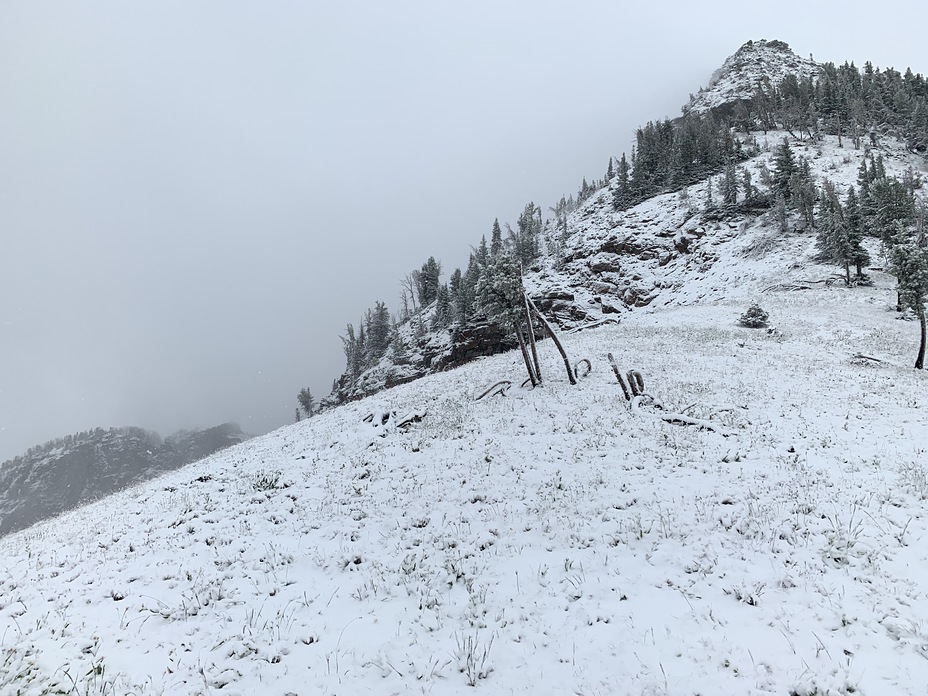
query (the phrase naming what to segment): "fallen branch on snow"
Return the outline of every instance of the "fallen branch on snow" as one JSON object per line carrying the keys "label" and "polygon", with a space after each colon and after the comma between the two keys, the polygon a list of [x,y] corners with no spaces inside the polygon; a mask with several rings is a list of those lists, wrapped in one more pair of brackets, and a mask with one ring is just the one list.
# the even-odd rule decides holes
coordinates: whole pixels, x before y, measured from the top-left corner
{"label": "fallen branch on snow", "polygon": [[865,360],[872,361],[878,363],[883,363],[884,361],[875,357],[870,356],[859,353],[855,353],[852,357],[852,359],[859,360]]}
{"label": "fallen branch on snow", "polygon": [[708,420],[689,417],[681,413],[663,412],[657,413],[653,413],[642,411],[642,407],[651,406],[662,412],[662,406],[650,394],[641,394],[634,397],[631,401],[631,408],[632,412],[638,415],[645,415],[658,418],[671,424],[690,425],[716,432],[720,434],[724,437],[729,437],[731,433]]}
{"label": "fallen branch on snow", "polygon": [[476,402],[488,396],[497,395],[506,396],[506,393],[513,383],[508,380],[501,380],[492,385],[475,398]]}
{"label": "fallen branch on snow", "polygon": [[590,323],[575,327],[564,332],[566,334],[571,334],[596,327],[606,324],[619,323],[618,320],[610,318],[604,318]]}

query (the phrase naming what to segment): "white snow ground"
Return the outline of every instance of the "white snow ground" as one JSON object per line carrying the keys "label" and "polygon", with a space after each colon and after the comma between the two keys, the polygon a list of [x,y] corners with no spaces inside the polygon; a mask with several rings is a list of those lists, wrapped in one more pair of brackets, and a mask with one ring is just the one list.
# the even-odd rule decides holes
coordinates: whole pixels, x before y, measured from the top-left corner
{"label": "white snow ground", "polygon": [[[556,351],[541,344],[545,386],[475,401],[473,396],[500,378],[522,382],[519,354],[499,355],[381,393],[240,445],[177,472],[0,540],[0,694],[241,694],[602,694],[798,694],[928,694],[928,419],[925,412],[927,374],[913,369],[919,327],[894,313],[894,278],[874,271],[874,287],[826,286],[838,269],[816,264],[811,233],[779,234],[763,218],[707,224],[681,214],[677,195],[661,196],[618,214],[599,193],[572,217],[574,247],[594,249],[603,235],[692,235],[692,253],[668,262],[628,259],[627,271],[655,300],[613,325],[562,337],[574,360],[590,358],[594,371],[576,386],[568,385]],[[612,351],[623,369],[641,369],[648,389],[670,409],[716,421],[730,437],[631,413],[604,357]],[[843,191],[854,180],[861,152],[826,141],[796,149]],[[770,312],[773,332],[739,328],[736,319],[756,299]],[[920,161],[889,141],[881,146],[888,170],[897,176]],[[403,431],[382,414],[426,415]],[[690,200],[700,202],[705,185],[690,186]],[[765,141],[771,150],[783,136],[772,132]],[[769,150],[750,163],[755,175]]]}
{"label": "white snow ground", "polygon": [[[744,301],[658,310],[631,315],[622,323],[564,338],[573,358],[590,357],[595,370],[576,387],[569,386],[549,341],[542,344],[544,387],[473,401],[474,392],[500,378],[522,381],[518,354],[496,356],[377,395],[240,445],[175,473],[0,541],[0,694],[158,694],[516,694],[924,694],[928,680],[928,425],[925,374],[911,369],[918,329],[891,312],[893,278],[877,273],[875,288],[828,287],[762,295],[777,332],[736,327]],[[643,371],[647,389],[671,408],[714,419],[734,432],[730,437],[630,413],[604,357],[611,350],[623,368]],[[405,431],[378,422],[389,412],[427,414]],[[853,361],[856,351],[881,358],[883,363]]]}

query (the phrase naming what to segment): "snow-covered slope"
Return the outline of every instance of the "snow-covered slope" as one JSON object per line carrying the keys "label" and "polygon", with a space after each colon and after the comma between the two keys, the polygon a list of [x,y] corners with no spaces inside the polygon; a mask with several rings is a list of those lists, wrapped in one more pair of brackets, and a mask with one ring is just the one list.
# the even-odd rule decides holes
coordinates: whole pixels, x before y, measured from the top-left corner
{"label": "snow-covered slope", "polygon": [[[742,300],[644,310],[618,324],[564,337],[572,357],[592,359],[593,372],[574,388],[567,383],[551,345],[541,343],[545,386],[475,401],[474,394],[498,379],[520,380],[519,356],[511,353],[482,359],[448,373],[432,375],[234,447],[190,467],[0,541],[0,694],[113,694],[447,694],[484,693],[719,694],[923,694],[928,678],[928,545],[925,374],[910,369],[918,328],[891,312],[893,279],[875,272],[876,286],[765,293],[761,299],[777,329],[774,333],[738,328]],[[611,350],[623,369],[641,369],[648,390],[672,409],[715,422],[730,435],[671,424],[630,411],[604,358]],[[415,411],[424,417],[402,430],[395,423]],[[828,269],[805,265],[804,274],[819,277]],[[789,242],[807,249],[811,238],[797,236]],[[885,362],[853,359],[858,351]]]}
{"label": "snow-covered slope", "polygon": [[[895,312],[894,278],[871,268],[873,286],[829,284],[837,269],[816,263],[814,234],[795,227],[781,233],[769,214],[702,213],[707,181],[616,213],[604,188],[571,213],[562,254],[525,278],[531,295],[566,328],[620,318],[620,322],[562,336],[572,360],[589,359],[593,372],[569,386],[558,355],[547,342],[540,343],[544,386],[475,399],[498,380],[522,381],[519,352],[486,357],[331,410],[0,541],[0,694],[466,694],[480,689],[489,694],[924,694],[928,676],[928,416],[925,411],[926,374],[912,369],[919,328]],[[792,147],[809,162],[816,183],[832,179],[842,194],[854,180],[863,153],[825,139]],[[654,408],[630,409],[605,357],[612,352],[622,370],[641,370],[647,390],[669,411],[712,425],[706,429],[666,422]],[[887,139],[878,144],[888,173],[924,172],[924,163]],[[756,134],[761,154],[744,164],[757,183],[783,133]],[[739,328],[737,318],[756,300],[771,314],[770,331]],[[870,240],[876,266],[880,247]]]}
{"label": "snow-covered slope", "polygon": [[[708,182],[700,182],[680,192],[658,196],[625,211],[615,211],[607,187],[590,197],[569,219],[571,235],[567,241],[566,262],[559,268],[550,267],[525,279],[530,292],[565,326],[575,326],[607,319],[620,319],[643,307],[679,306],[722,300],[754,300],[764,288],[785,282],[809,279],[807,266],[816,252],[810,240],[814,233],[797,230],[798,218],[792,218],[793,233],[781,235],[769,211],[727,214],[706,213],[704,207]],[[843,198],[849,185],[856,185],[858,171],[865,151],[840,145],[837,137],[823,136],[817,142],[789,140],[794,153],[808,161],[817,187],[827,179],[834,183]],[[908,170],[925,179],[926,161],[892,138],[885,138],[876,154],[882,155],[888,175],[904,180]],[[774,170],[774,150],[782,143],[785,133],[775,131],[751,134],[761,153],[741,165],[759,183],[762,169]],[[839,269],[825,267],[819,281],[823,281]]]}
{"label": "snow-covered slope", "polygon": [[777,40],[760,40],[746,42],[738,51],[727,59],[722,66],[712,77],[709,84],[698,92],[684,110],[698,113],[739,101],[752,99],[759,87],[776,85],[788,75],[795,75],[800,80],[818,75],[820,69],[817,63],[810,58],[803,58],[794,53],[785,42]]}
{"label": "snow-covered slope", "polygon": [[[525,272],[524,286],[543,311],[563,329],[573,329],[608,321],[616,321],[644,307],[675,306],[738,298],[748,301],[768,286],[794,280],[806,280],[804,266],[795,265],[815,255],[807,240],[813,233],[785,237],[778,231],[770,210],[706,211],[707,189],[711,181],[715,200],[719,199],[719,175],[679,191],[657,196],[627,210],[615,211],[610,186],[600,188],[567,217],[568,236],[564,240],[551,224],[546,228],[548,252],[539,270]],[[344,374],[326,404],[341,402],[465,362],[476,354],[494,353],[502,340],[497,327],[469,326],[452,338],[446,329],[417,338],[408,322],[400,328],[410,348],[407,362],[398,366],[391,361],[391,353],[354,383]],[[754,185],[764,191],[762,171],[774,171],[774,152],[786,136],[796,157],[808,160],[816,187],[828,180],[835,184],[842,198],[850,185],[855,185],[865,150],[853,148],[849,140],[823,134],[818,141],[800,141],[778,130],[742,136],[748,149],[756,147],[759,153],[738,167],[749,172]],[[882,156],[887,174],[904,181],[909,170],[917,177],[926,178],[926,160],[891,137],[884,137],[872,154]],[[427,310],[422,321],[427,327],[431,314]],[[793,213],[792,227],[802,224]],[[826,270],[819,282],[833,274]]]}

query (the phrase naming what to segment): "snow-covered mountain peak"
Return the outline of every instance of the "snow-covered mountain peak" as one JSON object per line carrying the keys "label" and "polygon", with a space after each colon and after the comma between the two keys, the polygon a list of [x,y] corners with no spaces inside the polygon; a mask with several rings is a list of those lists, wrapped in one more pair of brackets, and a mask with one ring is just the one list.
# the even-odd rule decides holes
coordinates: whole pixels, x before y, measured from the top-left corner
{"label": "snow-covered mountain peak", "polygon": [[700,90],[684,111],[702,112],[741,100],[752,98],[758,86],[768,83],[775,84],[791,73],[801,79],[817,75],[820,69],[817,63],[810,58],[799,57],[784,41],[762,39],[757,41],[749,41],[740,47],[713,75],[707,87]]}

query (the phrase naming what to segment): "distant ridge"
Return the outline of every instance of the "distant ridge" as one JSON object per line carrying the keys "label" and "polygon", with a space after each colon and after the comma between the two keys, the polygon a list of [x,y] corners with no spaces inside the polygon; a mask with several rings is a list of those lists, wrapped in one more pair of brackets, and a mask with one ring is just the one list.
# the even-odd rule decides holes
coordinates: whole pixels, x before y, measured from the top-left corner
{"label": "distant ridge", "polygon": [[236,423],[227,423],[212,428],[181,432],[163,439],[157,433],[134,427],[91,430],[61,438],[30,449],[26,454],[0,464],[0,536],[14,532],[87,502],[101,498],[130,486],[204,458],[218,451],[249,439]]}

